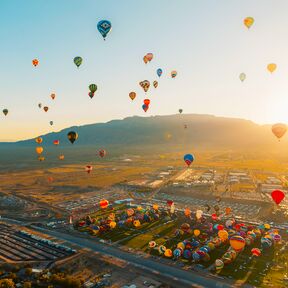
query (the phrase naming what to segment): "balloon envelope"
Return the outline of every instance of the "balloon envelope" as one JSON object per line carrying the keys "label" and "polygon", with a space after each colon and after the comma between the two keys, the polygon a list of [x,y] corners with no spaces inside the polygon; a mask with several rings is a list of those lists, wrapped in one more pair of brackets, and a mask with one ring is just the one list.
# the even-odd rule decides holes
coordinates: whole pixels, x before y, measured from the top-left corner
{"label": "balloon envelope", "polygon": [[194,156],[191,154],[188,154],[184,155],[184,160],[188,167],[189,167],[194,160]]}
{"label": "balloon envelope", "polygon": [[274,124],[271,129],[272,129],[272,133],[279,139],[283,137],[287,130],[287,126],[286,125],[281,123],[276,123],[278,124]]}
{"label": "balloon envelope", "polygon": [[134,92],[130,92],[129,95],[130,99],[133,100],[136,98],[136,93]]}
{"label": "balloon envelope", "polygon": [[158,68],[156,72],[159,78],[160,76],[161,78],[161,76],[163,72],[161,68]]}
{"label": "balloon envelope", "polygon": [[239,75],[239,79],[243,82],[246,78],[246,74],[244,73],[242,73]]}
{"label": "balloon envelope", "polygon": [[78,57],[75,57],[73,61],[74,61],[74,63],[77,67],[78,69],[82,63],[82,59],[83,60],[80,56],[76,56]]}
{"label": "balloon envelope", "polygon": [[8,109],[3,109],[3,113],[6,117],[8,113]]}
{"label": "balloon envelope", "polygon": [[274,201],[277,205],[279,205],[285,197],[284,191],[283,193],[281,190],[274,190],[271,194],[271,196]]}
{"label": "balloon envelope", "polygon": [[270,73],[272,73],[276,70],[277,66],[275,63],[271,63],[267,65],[267,68]]}
{"label": "balloon envelope", "polygon": [[244,24],[249,30],[251,27],[254,23],[254,18],[252,17],[246,17],[243,21]]}
{"label": "balloon envelope", "polygon": [[78,134],[76,132],[72,131],[70,131],[67,135],[69,141],[73,144],[78,138]]}
{"label": "balloon envelope", "polygon": [[98,22],[97,27],[98,30],[104,39],[105,41],[105,39],[110,31],[111,31],[112,27],[112,25],[110,21],[106,20],[102,20]]}

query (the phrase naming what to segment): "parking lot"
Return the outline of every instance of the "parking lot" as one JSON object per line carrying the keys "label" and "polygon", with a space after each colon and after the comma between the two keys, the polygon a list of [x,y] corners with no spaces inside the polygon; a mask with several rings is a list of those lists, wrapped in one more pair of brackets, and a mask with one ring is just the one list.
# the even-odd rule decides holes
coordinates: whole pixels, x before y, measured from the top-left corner
{"label": "parking lot", "polygon": [[10,261],[55,261],[67,257],[77,252],[70,248],[63,245],[58,244],[47,239],[44,239],[32,234],[28,233],[24,231],[18,230],[12,226],[6,224],[0,223],[0,258]]}

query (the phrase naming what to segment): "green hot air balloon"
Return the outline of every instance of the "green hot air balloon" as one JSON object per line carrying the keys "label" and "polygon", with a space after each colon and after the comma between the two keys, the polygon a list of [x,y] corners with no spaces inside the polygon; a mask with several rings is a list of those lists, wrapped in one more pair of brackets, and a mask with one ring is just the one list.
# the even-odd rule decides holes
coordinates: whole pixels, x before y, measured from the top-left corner
{"label": "green hot air balloon", "polygon": [[90,84],[89,87],[90,92],[95,93],[97,90],[97,85],[95,84]]}
{"label": "green hot air balloon", "polygon": [[78,138],[78,134],[76,132],[72,131],[70,131],[67,135],[69,141],[73,144]]}
{"label": "green hot air balloon", "polygon": [[82,63],[83,60],[82,57],[78,56],[74,58],[74,63],[77,67],[78,69]]}

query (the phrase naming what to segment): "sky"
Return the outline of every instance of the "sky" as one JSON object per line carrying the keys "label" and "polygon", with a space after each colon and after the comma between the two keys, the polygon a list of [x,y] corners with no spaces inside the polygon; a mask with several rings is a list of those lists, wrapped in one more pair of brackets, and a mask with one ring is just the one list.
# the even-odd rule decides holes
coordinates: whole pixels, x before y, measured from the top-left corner
{"label": "sky", "polygon": [[[8,116],[0,115],[0,141],[12,141],[30,138],[75,125],[104,122],[136,115],[143,116],[175,114],[181,107],[185,113],[212,114],[218,116],[245,118],[260,124],[279,122],[288,122],[287,104],[288,90],[288,0],[197,0],[104,0],[50,0],[1,0],[0,5],[1,16],[0,21],[1,56],[0,77],[0,110],[7,108],[9,112]],[[103,19],[111,21],[113,27],[105,42],[97,30],[97,22]],[[139,85],[139,81],[146,79],[152,81],[159,80],[158,89],[151,88],[146,95]],[[249,31],[243,24],[243,19],[248,16],[254,17],[255,23]],[[98,89],[92,101],[88,95],[90,83],[97,83]],[[145,65],[142,59],[147,52],[151,52],[155,55],[151,63]],[[145,98],[149,98],[152,102],[146,114],[141,107]],[[73,62],[74,56],[80,56],[84,59],[82,64],[78,70]],[[277,63],[277,70],[271,75],[265,67],[270,63]],[[50,107],[47,113],[37,107],[39,102]],[[132,90],[138,94],[133,103],[128,95]],[[239,80],[239,75],[242,71],[248,76],[243,83]],[[156,69],[163,68],[163,76],[157,80]],[[179,73],[175,79],[171,79],[170,72],[175,69]],[[32,63],[33,58],[39,59],[39,66],[33,68]],[[54,101],[50,98],[50,93],[57,93]],[[53,127],[48,123],[54,121]]]}

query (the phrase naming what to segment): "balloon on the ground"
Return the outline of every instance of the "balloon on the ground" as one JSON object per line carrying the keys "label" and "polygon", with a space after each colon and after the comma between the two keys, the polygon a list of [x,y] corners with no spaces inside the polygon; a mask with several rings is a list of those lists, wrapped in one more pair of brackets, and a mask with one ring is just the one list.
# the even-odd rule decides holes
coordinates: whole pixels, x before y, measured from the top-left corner
{"label": "balloon on the ground", "polygon": [[233,249],[237,252],[242,250],[245,246],[246,243],[244,238],[238,235],[235,235],[230,238],[230,244]]}
{"label": "balloon on the ground", "polygon": [[108,207],[109,203],[109,201],[105,199],[103,201],[102,199],[99,203],[100,208],[104,209]]}

